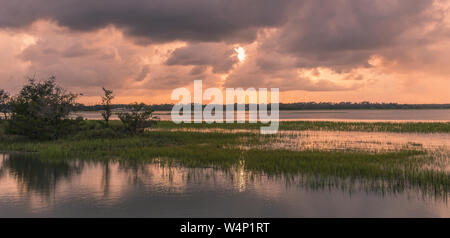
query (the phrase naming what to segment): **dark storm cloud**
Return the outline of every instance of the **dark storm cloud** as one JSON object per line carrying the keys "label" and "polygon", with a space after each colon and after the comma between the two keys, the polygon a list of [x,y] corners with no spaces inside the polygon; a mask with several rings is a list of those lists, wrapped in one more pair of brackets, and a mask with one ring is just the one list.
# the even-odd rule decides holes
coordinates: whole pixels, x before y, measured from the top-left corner
{"label": "dark storm cloud", "polygon": [[[122,29],[124,33],[134,38],[134,42],[140,44],[150,44],[154,42],[167,42],[176,40],[206,42],[250,43],[256,39],[258,30],[267,27],[274,27],[279,30],[274,36],[261,40],[261,50],[274,52],[297,57],[296,68],[330,67],[339,70],[362,66],[368,66],[367,61],[374,51],[394,48],[400,45],[416,46],[435,40],[435,36],[425,38],[407,33],[412,29],[421,29],[431,22],[437,22],[442,13],[431,10],[434,0],[126,0],[98,0],[94,1],[80,0],[0,0],[0,27],[21,27],[40,19],[50,19],[73,30],[82,31],[90,31],[112,25]],[[72,53],[90,53],[91,52],[68,52],[69,57]],[[389,55],[400,55],[397,50]]]}
{"label": "dark storm cloud", "polygon": [[193,68],[192,69],[190,72],[191,75],[198,75],[203,73],[207,70],[207,66],[202,65],[200,66],[196,66]]}
{"label": "dark storm cloud", "polygon": [[428,24],[439,22],[439,13],[431,11],[434,0],[340,0],[333,1],[324,0],[307,0],[298,1],[296,7],[292,7],[288,23],[281,27],[279,32],[273,37],[264,42],[260,49],[267,50],[274,50],[280,53],[297,57],[297,66],[306,68],[321,67],[329,67],[339,70],[359,66],[367,66],[367,60],[375,51],[398,48],[405,46],[416,47],[426,43],[430,40],[418,35],[407,35],[413,29],[425,29]]}
{"label": "dark storm cloud", "polygon": [[238,62],[237,57],[232,57],[235,53],[234,48],[224,44],[216,43],[201,43],[199,44],[194,44],[184,47],[176,49],[168,59],[166,63],[168,65],[184,65],[207,66],[212,66],[215,73],[225,73],[229,71],[234,64]]}
{"label": "dark storm cloud", "polygon": [[[447,1],[431,0],[93,0],[0,0],[0,28],[9,28],[22,30],[37,42],[12,38],[8,41],[18,41],[16,50],[3,47],[1,57],[5,63],[14,62],[13,66],[22,63],[9,60],[14,57],[26,63],[20,66],[27,71],[63,75],[69,86],[104,86],[167,89],[187,85],[195,79],[208,79],[212,85],[223,80],[218,74],[228,74],[224,86],[278,87],[282,90],[331,91],[355,90],[376,81],[371,78],[383,79],[384,75],[400,72],[409,73],[412,69],[434,74],[448,81],[449,62],[448,58],[450,33],[448,14],[449,6],[443,8],[438,5]],[[234,51],[236,45],[245,48],[247,55],[245,61],[239,63]],[[9,77],[9,66],[0,68],[0,76]],[[330,79],[320,67],[339,75]],[[393,86],[398,77],[391,81],[379,81]],[[49,20],[27,27],[40,19]],[[409,85],[411,79],[405,79],[403,85]],[[298,75],[307,70],[311,75]],[[380,82],[383,93],[386,86]]]}
{"label": "dark storm cloud", "polygon": [[254,40],[258,29],[262,27],[273,27],[281,25],[286,19],[285,10],[290,0],[152,0],[97,0],[93,1],[69,0],[0,0],[0,27],[21,27],[40,19],[51,19],[62,25],[74,30],[89,31],[104,27],[111,24],[123,29],[127,33],[138,38],[142,43],[148,39],[152,41],[163,42],[176,40],[217,42],[215,41],[249,42]]}
{"label": "dark storm cloud", "polygon": [[79,43],[71,45],[69,48],[68,48],[63,51],[62,54],[65,57],[71,58],[80,57],[84,57],[94,55],[101,53],[96,49],[90,49],[83,46],[83,45]]}
{"label": "dark storm cloud", "polygon": [[281,42],[280,46],[287,51],[294,52],[321,52],[355,50],[363,50],[372,49],[389,46],[395,43],[396,38],[411,27],[423,26],[430,21],[432,16],[426,14],[434,0],[341,0],[337,1],[321,0],[306,0],[300,4],[300,10],[283,29],[280,38]]}
{"label": "dark storm cloud", "polygon": [[[448,25],[442,22],[442,12],[436,10],[433,0],[319,0],[296,1],[288,11],[289,18],[287,22],[272,34],[259,40],[260,45],[252,56],[248,58],[248,63],[240,68],[232,72],[225,83],[226,87],[247,86],[266,86],[278,87],[283,90],[330,91],[354,90],[360,87],[371,78],[354,72],[355,69],[374,67],[368,61],[374,56],[378,56],[384,60],[393,62],[397,65],[406,64],[414,59],[410,55],[420,58],[428,52],[427,45],[448,41],[449,37],[442,33]],[[308,77],[299,77],[297,70],[327,68],[341,75],[340,80],[330,80],[319,75],[313,80]],[[437,54],[433,53],[431,58]]]}

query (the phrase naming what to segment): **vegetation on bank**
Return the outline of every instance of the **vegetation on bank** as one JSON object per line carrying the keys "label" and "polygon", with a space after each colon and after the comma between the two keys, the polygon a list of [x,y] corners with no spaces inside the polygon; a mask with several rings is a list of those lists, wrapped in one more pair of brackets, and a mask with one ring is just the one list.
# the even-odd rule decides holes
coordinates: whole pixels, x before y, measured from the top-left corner
{"label": "vegetation on bank", "polygon": [[[61,139],[71,140],[94,139],[111,139],[124,138],[134,135],[130,132],[139,130],[139,134],[143,132],[143,128],[151,126],[156,130],[189,129],[199,130],[210,129],[241,130],[258,130],[264,125],[260,123],[252,124],[248,123],[242,124],[237,123],[229,124],[225,123],[221,124],[215,123],[210,124],[206,123],[198,124],[193,123],[187,124],[186,123],[178,124],[168,121],[158,121],[158,123],[152,120],[147,121],[142,126],[135,123],[128,123],[126,126],[121,120],[111,120],[106,127],[104,121],[86,120],[75,120],[76,126],[66,128],[66,135],[61,137]],[[350,131],[373,132],[415,133],[450,133],[450,123],[428,123],[424,122],[404,123],[376,122],[377,123],[355,122],[338,122],[316,121],[297,121],[293,122],[280,122],[279,130],[296,131],[314,130],[321,131]],[[6,134],[8,122],[4,120],[0,122],[0,143],[8,143],[18,141],[31,141],[27,137],[15,135],[10,135]],[[139,112],[141,105],[137,104],[137,110]],[[124,117],[124,121],[134,122],[134,120],[128,120]],[[140,113],[134,117],[139,117]],[[147,120],[137,120],[142,122]],[[133,115],[133,109],[130,114]]]}
{"label": "vegetation on bank", "polygon": [[243,132],[237,133],[208,133],[177,131],[153,131],[138,135],[113,139],[107,138],[61,139],[53,141],[39,142],[28,142],[0,143],[0,151],[20,151],[32,155],[37,159],[57,163],[74,159],[85,161],[95,160],[99,161],[106,160],[121,161],[125,163],[142,163],[155,162],[170,166],[179,166],[199,168],[210,167],[221,169],[232,169],[240,166],[251,173],[285,177],[300,176],[311,185],[315,187],[338,186],[346,186],[356,183],[368,185],[372,189],[379,189],[400,190],[408,188],[416,188],[425,193],[446,195],[450,190],[450,174],[435,167],[439,161],[420,150],[402,150],[391,152],[374,153],[353,151],[293,151],[278,149],[242,149],[241,145],[252,145],[270,143],[271,136]]}
{"label": "vegetation on bank", "polygon": [[[430,123],[426,122],[407,122],[403,123],[383,122],[342,122],[320,121],[286,121],[280,122],[279,129],[282,130],[292,130],[297,131],[312,130],[335,131],[351,131],[374,132],[391,132],[404,133],[408,132],[423,133],[450,133],[450,122],[434,122]],[[259,123],[247,123],[243,124],[235,123],[231,124],[223,123],[200,123],[202,124],[188,123],[176,124],[169,121],[158,122],[157,128],[174,129],[192,128],[193,129],[211,129],[215,128],[222,129],[231,129],[258,130],[265,124]]]}
{"label": "vegetation on bank", "polygon": [[42,141],[49,140],[56,140],[61,138],[76,137],[79,132],[90,133],[100,133],[100,136],[123,136],[141,134],[147,128],[154,124],[153,117],[151,108],[142,103],[135,103],[126,106],[128,110],[124,112],[117,113],[121,123],[112,128],[109,123],[109,119],[113,113],[111,107],[111,103],[114,97],[113,91],[103,88],[102,105],[104,110],[101,115],[105,120],[100,122],[103,128],[97,128],[97,122],[93,123],[87,123],[81,116],[73,120],[70,116],[76,105],[76,100],[79,95],[67,91],[57,85],[55,77],[50,77],[48,80],[38,81],[33,78],[29,78],[28,83],[22,88],[18,94],[12,97],[0,89],[0,108],[6,122],[2,124],[1,138],[16,138],[16,137]]}
{"label": "vegetation on bank", "polygon": [[59,163],[76,159],[84,161],[107,161],[114,160],[132,164],[154,162],[169,166],[181,166],[197,168],[210,167],[221,169],[232,169],[240,166],[253,174],[262,174],[272,176],[281,176],[288,179],[300,176],[301,180],[294,183],[302,183],[309,188],[319,188],[335,187],[351,189],[354,184],[359,184],[360,188],[368,191],[385,192],[389,191],[398,192],[407,189],[418,189],[423,193],[433,196],[446,197],[450,190],[450,174],[439,169],[440,161],[421,150],[402,150],[391,152],[372,153],[361,151],[322,151],[318,150],[294,151],[261,147],[267,149],[242,149],[270,143],[273,136],[243,131],[232,133],[211,132],[207,133],[192,131],[170,131],[181,126],[168,122],[160,122],[156,127],[162,129],[133,135],[120,132],[122,121],[111,121],[106,129],[100,121],[83,121],[81,129],[73,135],[55,140],[37,141],[24,138],[16,138],[9,136],[4,140],[0,139],[0,152],[24,152],[33,158],[52,163]]}

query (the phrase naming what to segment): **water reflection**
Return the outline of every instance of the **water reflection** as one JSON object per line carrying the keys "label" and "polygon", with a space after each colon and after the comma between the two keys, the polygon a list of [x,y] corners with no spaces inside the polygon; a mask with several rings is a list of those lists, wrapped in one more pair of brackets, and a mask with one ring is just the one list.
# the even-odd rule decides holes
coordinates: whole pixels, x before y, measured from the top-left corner
{"label": "water reflection", "polygon": [[301,175],[283,176],[267,176],[246,171],[244,162],[229,170],[221,170],[209,168],[195,168],[169,167],[154,163],[132,163],[105,161],[100,162],[75,160],[53,162],[34,158],[30,155],[13,154],[0,156],[0,217],[143,217],[211,217],[224,216],[231,217],[242,216],[259,217],[263,216],[282,217],[401,217],[427,216],[450,217],[450,212],[446,200],[441,197],[424,197],[420,190],[407,188],[383,189],[376,181],[346,182],[338,186],[332,185],[335,181],[320,184],[305,180]]}
{"label": "water reflection", "polygon": [[70,179],[71,175],[80,174],[83,168],[83,164],[70,164],[64,161],[52,162],[45,162],[35,158],[31,155],[23,154],[11,154],[2,156],[2,165],[0,171],[0,176],[5,176],[6,171],[17,180],[17,182],[21,187],[28,191],[33,191],[48,195],[54,190],[58,182],[65,179]]}

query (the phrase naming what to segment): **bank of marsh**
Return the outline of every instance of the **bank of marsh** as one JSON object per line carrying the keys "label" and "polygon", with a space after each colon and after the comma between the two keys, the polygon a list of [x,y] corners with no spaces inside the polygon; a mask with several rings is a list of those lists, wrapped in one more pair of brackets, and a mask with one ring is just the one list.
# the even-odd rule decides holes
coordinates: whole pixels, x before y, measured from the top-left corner
{"label": "bank of marsh", "polygon": [[[396,132],[401,133],[406,132],[429,133],[450,133],[450,122],[343,122],[321,121],[281,121],[279,127],[280,130],[313,130],[336,131],[353,131],[376,132]],[[261,126],[265,126],[265,124],[259,123],[230,123],[232,124],[224,123],[203,123],[199,124],[193,123],[187,123],[177,124],[167,121],[160,121],[157,128],[197,128],[201,129],[210,128],[233,129],[252,129],[259,130]]]}
{"label": "bank of marsh", "polygon": [[[153,131],[148,131],[142,135],[112,138],[78,137],[43,142],[29,141],[4,141],[0,143],[0,150],[4,152],[26,152],[41,160],[57,162],[74,159],[91,160],[110,160],[137,163],[157,162],[169,166],[198,167],[210,167],[220,169],[231,169],[239,166],[255,174],[259,173],[271,176],[282,176],[287,177],[301,175],[308,184],[316,186],[345,186],[356,182],[368,186],[370,190],[398,190],[415,187],[425,194],[432,194],[446,197],[450,190],[450,172],[445,169],[448,164],[448,154],[439,157],[435,156],[420,144],[412,143],[408,146],[374,152],[363,148],[355,149],[334,150],[317,148],[294,149],[270,146],[285,136],[275,135],[264,135],[244,130],[237,130],[232,133],[211,130],[207,132],[191,130],[172,130],[184,128],[216,128],[209,124],[197,124],[177,125],[162,121]],[[329,123],[295,122],[280,125],[285,131],[289,126],[305,127],[311,123],[312,127],[307,129],[332,130],[347,128],[347,130],[378,130],[383,127],[391,130],[407,130],[413,128],[422,130],[426,127],[439,131],[446,131],[448,124],[419,124],[403,126],[384,124],[376,125],[353,123]],[[252,129],[258,125],[246,124],[224,124],[223,127],[237,129]]]}

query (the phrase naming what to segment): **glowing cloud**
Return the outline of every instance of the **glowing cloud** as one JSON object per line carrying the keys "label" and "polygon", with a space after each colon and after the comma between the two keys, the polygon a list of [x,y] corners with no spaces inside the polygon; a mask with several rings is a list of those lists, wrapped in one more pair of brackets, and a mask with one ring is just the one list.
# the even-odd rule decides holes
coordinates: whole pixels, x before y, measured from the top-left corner
{"label": "glowing cloud", "polygon": [[241,63],[242,62],[245,61],[246,57],[246,53],[244,48],[242,47],[237,47],[239,48],[235,48],[235,52],[237,53],[237,57]]}

